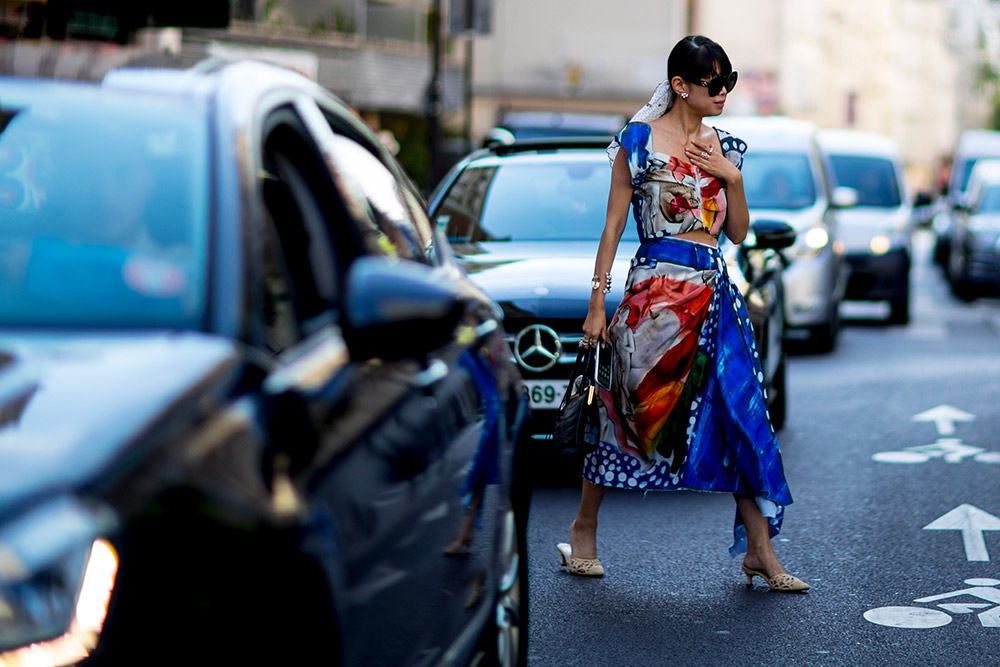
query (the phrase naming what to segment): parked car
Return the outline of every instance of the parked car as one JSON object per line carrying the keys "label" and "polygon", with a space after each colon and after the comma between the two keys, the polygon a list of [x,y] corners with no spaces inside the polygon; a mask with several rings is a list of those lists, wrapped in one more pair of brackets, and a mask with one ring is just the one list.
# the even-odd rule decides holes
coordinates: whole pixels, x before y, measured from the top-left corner
{"label": "parked car", "polygon": [[[430,198],[430,212],[448,238],[471,278],[502,306],[511,354],[520,368],[533,414],[528,435],[537,440],[547,440],[582,338],[582,325],[588,311],[597,245],[604,226],[611,175],[606,152],[607,138],[524,141],[475,152],[457,165],[438,186]],[[760,221],[742,246],[725,246],[730,275],[745,296],[762,360],[772,422],[780,429],[786,417],[784,331],[784,286],[781,279],[783,262],[776,251],[794,241],[794,231],[785,223]],[[607,316],[612,317],[622,297],[630,261],[638,246],[637,229],[630,223],[625,231],[614,262],[612,289],[606,298]],[[535,451],[544,452],[546,448],[538,442]]]}
{"label": "parked car", "polygon": [[947,275],[951,238],[951,226],[954,219],[955,208],[963,205],[974,167],[982,159],[1000,159],[1000,131],[971,129],[963,131],[957,143],[952,161],[952,166],[947,193],[948,209],[944,215],[938,215],[934,218],[933,229],[935,236],[933,259],[944,268]]}
{"label": "parked car", "polygon": [[966,193],[953,212],[951,225],[947,276],[953,293],[961,299],[972,300],[979,296],[995,296],[1000,278],[1000,258],[997,253],[1000,236],[1000,160],[980,160],[973,170]]}
{"label": "parked car", "polygon": [[845,295],[846,300],[887,301],[890,307],[888,322],[904,324],[909,320],[909,276],[912,256],[913,206],[906,184],[898,147],[892,139],[873,133],[849,130],[826,130],[817,131],[817,139],[830,164],[835,187],[853,189],[857,205],[839,212],[839,237],[845,247],[850,276]]}
{"label": "parked car", "polygon": [[815,127],[808,122],[782,117],[733,117],[712,119],[718,127],[744,140],[748,147],[743,166],[744,186],[752,218],[780,220],[789,223],[797,232],[795,245],[786,253],[790,263],[784,272],[786,308],[786,338],[805,342],[817,351],[828,351],[835,348],[841,329],[840,305],[845,295],[849,273],[843,245],[839,240],[838,210],[854,204],[847,191],[835,192],[828,162],[818,149]]}
{"label": "parked car", "polygon": [[253,62],[209,62],[189,71],[116,70],[100,84],[0,79],[0,558],[0,664],[69,664],[90,656],[86,664],[329,664],[362,665],[524,663],[526,611],[525,498],[513,457],[523,400],[517,369],[508,361],[497,306],[463,274],[404,173],[350,109],[313,82],[284,69]]}

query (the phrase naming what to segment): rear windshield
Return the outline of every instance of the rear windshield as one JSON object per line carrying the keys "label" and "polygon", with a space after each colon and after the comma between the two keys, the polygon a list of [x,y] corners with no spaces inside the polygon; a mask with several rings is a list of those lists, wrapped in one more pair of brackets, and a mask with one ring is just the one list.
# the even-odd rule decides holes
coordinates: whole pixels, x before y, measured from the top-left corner
{"label": "rear windshield", "polygon": [[799,209],[808,207],[814,204],[816,200],[815,183],[808,156],[797,153],[783,153],[755,152],[751,150],[744,157],[743,171],[744,185],[749,208],[786,209]]}
{"label": "rear windshield", "polygon": [[[498,166],[469,167],[460,174],[449,190],[435,213],[438,224],[445,229],[449,240],[454,243],[505,241],[599,240],[605,223],[611,170],[602,153],[601,159],[546,161],[534,163],[512,161]],[[635,225],[628,224],[623,238],[637,240]]]}
{"label": "rear windshield", "polygon": [[901,196],[898,185],[895,168],[891,161],[883,158],[861,156],[831,155],[830,160],[837,186],[854,188],[858,193],[858,205],[872,207],[897,207],[901,205]]}
{"label": "rear windshield", "polygon": [[1,113],[7,126],[0,131],[0,325],[19,326],[106,328],[195,328],[203,321],[208,170],[205,127],[199,116],[155,103],[105,104],[88,97],[70,107],[56,104],[18,103],[16,96],[6,95]]}

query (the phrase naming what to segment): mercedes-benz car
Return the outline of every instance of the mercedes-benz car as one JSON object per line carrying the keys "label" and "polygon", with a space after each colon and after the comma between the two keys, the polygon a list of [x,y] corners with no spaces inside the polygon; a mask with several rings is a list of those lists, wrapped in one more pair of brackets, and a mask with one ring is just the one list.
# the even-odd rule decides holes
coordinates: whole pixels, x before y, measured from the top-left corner
{"label": "mercedes-benz car", "polygon": [[114,70],[100,84],[0,78],[0,665],[304,665],[525,664],[526,500],[518,481],[514,446],[523,401],[517,369],[508,361],[497,305],[461,271],[404,172],[350,109],[318,85],[287,69],[251,62],[206,62],[191,70]]}
{"label": "mercedes-benz car", "polygon": [[[611,171],[605,151],[607,137],[524,141],[474,152],[454,167],[431,195],[429,210],[472,279],[502,306],[511,355],[520,367],[532,411],[532,420],[526,432],[538,441],[549,438],[556,408],[562,399],[582,335],[581,328],[588,311],[596,251],[605,221]],[[777,250],[794,242],[795,230],[781,221],[759,220],[742,246],[725,245],[730,275],[745,294],[764,368],[772,421],[778,429],[785,422],[787,394],[785,382],[783,261]],[[612,289],[605,300],[609,319],[623,296],[623,283],[639,241],[630,217],[612,269]]]}

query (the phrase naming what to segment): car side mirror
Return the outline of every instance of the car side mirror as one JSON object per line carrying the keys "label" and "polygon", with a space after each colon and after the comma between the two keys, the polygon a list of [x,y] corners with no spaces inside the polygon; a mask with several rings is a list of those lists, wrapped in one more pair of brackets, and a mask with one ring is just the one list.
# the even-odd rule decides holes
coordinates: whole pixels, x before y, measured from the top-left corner
{"label": "car side mirror", "polygon": [[348,270],[344,303],[345,315],[342,322],[343,335],[352,359],[360,361],[376,358],[395,360],[419,358],[449,342],[465,312],[465,303],[460,293],[443,280],[436,269],[411,261],[369,256],[356,259]]}
{"label": "car side mirror", "polygon": [[853,188],[842,186],[838,186],[833,189],[831,195],[831,203],[833,207],[841,209],[854,207],[858,204],[859,196],[858,191]]}
{"label": "car side mirror", "polygon": [[489,132],[483,142],[482,147],[490,149],[513,144],[516,138],[514,134],[508,129],[501,127],[494,127]]}
{"label": "car side mirror", "polygon": [[777,220],[762,219],[753,221],[751,225],[751,233],[743,243],[743,247],[750,249],[769,249],[778,250],[787,248],[794,244],[796,237],[796,231],[790,224]]}

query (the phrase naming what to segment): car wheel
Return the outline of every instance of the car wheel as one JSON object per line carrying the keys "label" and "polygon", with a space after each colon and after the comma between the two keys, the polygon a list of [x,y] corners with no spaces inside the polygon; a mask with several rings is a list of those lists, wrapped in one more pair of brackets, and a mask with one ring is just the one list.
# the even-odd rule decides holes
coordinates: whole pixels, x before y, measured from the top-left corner
{"label": "car wheel", "polygon": [[901,298],[890,300],[890,312],[888,320],[889,324],[907,324],[909,321],[909,307],[910,303],[909,290],[909,279],[905,276],[904,285]]}
{"label": "car wheel", "polygon": [[769,406],[769,410],[771,423],[775,431],[781,430],[784,426],[786,421],[787,407],[786,374],[786,361],[782,359],[775,372],[771,386],[771,391],[775,395],[773,401]]}
{"label": "car wheel", "polygon": [[505,667],[522,667],[527,664],[528,592],[527,562],[525,521],[519,521],[513,508],[505,514],[502,532],[499,579],[494,612],[487,624],[480,639],[481,652],[479,660],[474,660],[472,664]]}
{"label": "car wheel", "polygon": [[836,347],[840,332],[841,326],[841,320],[839,312],[839,306],[835,306],[831,315],[828,323],[815,328],[811,331],[810,342],[811,346],[815,351],[824,353],[833,351]]}

